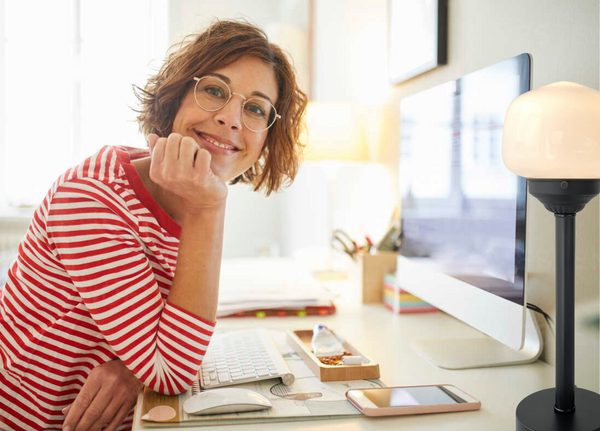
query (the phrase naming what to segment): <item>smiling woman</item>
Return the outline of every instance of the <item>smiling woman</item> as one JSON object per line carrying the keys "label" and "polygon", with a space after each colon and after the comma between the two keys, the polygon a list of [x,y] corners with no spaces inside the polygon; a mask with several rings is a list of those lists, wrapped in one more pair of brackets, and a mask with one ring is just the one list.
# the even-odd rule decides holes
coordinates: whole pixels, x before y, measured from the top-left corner
{"label": "smiling woman", "polygon": [[[219,21],[168,57],[163,67],[138,93],[141,103],[138,120],[149,145],[149,150],[107,146],[60,176],[39,205],[0,295],[0,428],[10,430],[59,428],[69,430],[130,429],[136,393],[144,386],[165,394],[183,393],[191,386],[215,328],[227,183],[248,182],[269,194],[294,179],[297,170],[300,130],[307,97],[299,90],[290,60],[257,27],[243,22]],[[218,104],[207,103],[212,96],[220,100]]]}
{"label": "smiling woman", "polygon": [[[210,76],[220,77],[227,85],[228,78],[221,69],[227,68],[240,59],[263,63],[259,68],[250,67],[252,79],[258,87],[249,89],[250,93],[241,95],[249,99],[252,95],[267,96],[266,100],[273,104],[281,118],[273,124],[266,137],[260,158],[247,170],[233,179],[232,184],[243,182],[253,184],[255,190],[265,189],[267,194],[279,190],[285,180],[292,181],[296,174],[298,163],[298,144],[307,97],[298,86],[294,69],[280,48],[269,43],[264,32],[253,26],[230,21],[222,21],[214,24],[203,34],[192,40],[170,55],[158,74],[151,78],[144,89],[137,89],[142,106],[138,119],[144,134],[154,133],[164,137],[172,132],[178,110],[186,101],[193,102],[193,92],[197,82],[195,78]],[[269,95],[267,91],[275,83],[274,94]],[[228,91],[240,93],[234,87]],[[241,86],[242,82],[234,82],[234,85]],[[253,84],[248,76],[248,85]]]}

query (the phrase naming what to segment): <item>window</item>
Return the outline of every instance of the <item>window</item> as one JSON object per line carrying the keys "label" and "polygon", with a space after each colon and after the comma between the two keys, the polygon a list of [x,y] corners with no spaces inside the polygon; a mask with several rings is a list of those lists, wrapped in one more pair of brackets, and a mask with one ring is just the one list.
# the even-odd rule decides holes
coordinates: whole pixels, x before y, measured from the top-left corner
{"label": "window", "polygon": [[0,0],[0,213],[19,206],[37,206],[57,177],[68,168],[78,163],[105,145],[145,146],[144,137],[138,132],[137,115],[130,107],[138,107],[131,84],[143,86],[150,75],[155,73],[161,65],[168,47],[168,0],[130,0],[125,2],[116,0]]}

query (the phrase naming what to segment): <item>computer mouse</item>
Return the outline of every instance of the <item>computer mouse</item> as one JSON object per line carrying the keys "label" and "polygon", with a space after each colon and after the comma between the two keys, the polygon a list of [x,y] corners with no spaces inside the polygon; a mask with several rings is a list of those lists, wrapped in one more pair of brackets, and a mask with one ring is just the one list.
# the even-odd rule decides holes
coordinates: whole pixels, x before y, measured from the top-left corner
{"label": "computer mouse", "polygon": [[193,396],[184,402],[184,411],[188,414],[203,415],[242,412],[267,409],[272,407],[272,403],[263,395],[251,390],[239,388],[218,388],[204,391]]}

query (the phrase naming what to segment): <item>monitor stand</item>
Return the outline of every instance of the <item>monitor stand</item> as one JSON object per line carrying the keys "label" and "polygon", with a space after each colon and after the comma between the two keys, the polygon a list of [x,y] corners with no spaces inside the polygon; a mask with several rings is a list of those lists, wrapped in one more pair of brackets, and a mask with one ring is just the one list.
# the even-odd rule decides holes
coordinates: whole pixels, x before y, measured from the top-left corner
{"label": "monitor stand", "polygon": [[525,364],[536,361],[541,354],[543,344],[538,324],[531,310],[525,309],[525,339],[522,349],[515,350],[489,337],[481,338],[451,339],[426,339],[416,340],[411,344],[419,353],[436,366],[446,369],[464,369]]}

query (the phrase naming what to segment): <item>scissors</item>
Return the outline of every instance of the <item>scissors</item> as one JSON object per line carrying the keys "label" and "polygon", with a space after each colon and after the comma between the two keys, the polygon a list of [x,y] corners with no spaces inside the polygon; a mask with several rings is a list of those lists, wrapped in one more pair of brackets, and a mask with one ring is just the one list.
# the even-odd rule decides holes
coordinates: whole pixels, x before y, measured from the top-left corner
{"label": "scissors", "polygon": [[359,250],[357,243],[346,233],[342,230],[338,229],[333,231],[333,234],[331,240],[331,244],[334,249],[341,251],[347,254],[354,260],[356,259],[356,255]]}

